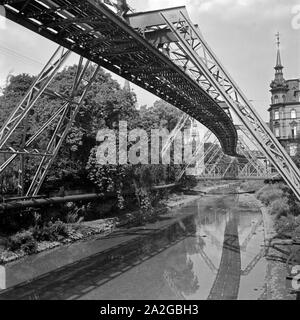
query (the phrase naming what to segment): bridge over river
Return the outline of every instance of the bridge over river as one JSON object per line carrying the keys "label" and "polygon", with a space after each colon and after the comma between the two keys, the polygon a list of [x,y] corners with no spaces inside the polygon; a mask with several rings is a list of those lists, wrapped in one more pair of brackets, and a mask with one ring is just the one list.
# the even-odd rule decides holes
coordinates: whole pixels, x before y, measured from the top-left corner
{"label": "bridge over river", "polygon": [[[223,66],[205,40],[198,26],[191,21],[185,6],[148,12],[116,13],[113,1],[79,0],[0,0],[1,11],[7,18],[60,45],[34,82],[24,98],[6,120],[0,131],[0,152],[9,156],[0,166],[0,174],[17,159],[20,159],[19,191],[22,196],[33,197],[38,195],[45,178],[59,151],[92,85],[101,66],[136,84],[180,109],[203,124],[218,138],[225,154],[234,157],[238,156],[237,149],[238,137],[232,113],[245,128],[263,153],[300,200],[300,174],[299,170],[266,124],[260,117],[254,107]],[[19,127],[25,128],[29,121],[28,117],[34,113],[34,106],[43,93],[60,99],[65,103],[57,110],[53,110],[53,116],[40,126],[36,133],[29,137],[24,128],[20,146],[9,143]],[[77,53],[80,57],[72,91],[68,97],[58,92],[50,92],[49,85],[72,52]],[[35,156],[40,161],[29,187],[24,191],[24,157]],[[39,137],[53,125],[49,138],[49,143],[42,146],[38,145]],[[96,64],[94,72],[89,74],[89,66],[92,62]],[[84,84],[80,98],[76,97],[79,87]]]}

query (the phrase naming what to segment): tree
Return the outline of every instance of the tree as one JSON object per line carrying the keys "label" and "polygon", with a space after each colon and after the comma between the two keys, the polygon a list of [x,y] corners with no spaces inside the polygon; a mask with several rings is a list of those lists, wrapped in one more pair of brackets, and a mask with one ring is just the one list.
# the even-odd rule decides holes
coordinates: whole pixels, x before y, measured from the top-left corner
{"label": "tree", "polygon": [[[21,100],[22,98],[30,87],[34,77],[27,74],[22,74],[15,76],[9,75],[6,82],[6,86],[2,89],[2,94],[0,97],[0,129],[4,123],[11,113]],[[0,193],[5,194],[11,194],[15,192],[15,188],[18,177],[18,166],[11,164],[5,172],[1,174],[0,181]],[[8,142],[12,145],[20,145],[21,140],[23,132],[22,129],[18,128]],[[9,155],[0,154],[0,164],[4,163],[8,159]]]}
{"label": "tree", "polygon": [[[83,175],[89,157],[90,151],[95,145],[97,131],[104,127],[112,128],[120,120],[126,120],[130,122],[137,114],[135,107],[136,98],[134,94],[125,90],[121,89],[119,84],[106,72],[102,69],[98,74],[96,79],[91,89],[86,98],[78,116],[69,133],[47,177],[48,180],[58,179],[63,171],[65,175]],[[0,98],[0,125],[2,125],[13,109],[21,100],[29,88],[35,78],[25,74],[11,77],[9,84],[3,89],[3,94]],[[64,102],[64,101],[56,97],[47,95],[43,95],[36,104],[33,111],[28,118],[28,128],[26,135],[31,136],[40,128],[41,123],[45,123]],[[61,94],[65,96],[70,96],[71,91],[76,70],[76,66],[72,66],[66,68],[59,73],[49,87],[50,90]],[[45,149],[54,129],[54,125],[51,125],[40,137],[36,144],[31,146],[40,149]],[[37,158],[26,158],[26,179],[28,185],[38,164]],[[9,142],[13,145],[20,146],[21,138],[24,132],[23,129],[18,129]],[[76,96],[80,96],[83,88],[79,88]],[[93,67],[90,67],[89,73],[93,72]]]}

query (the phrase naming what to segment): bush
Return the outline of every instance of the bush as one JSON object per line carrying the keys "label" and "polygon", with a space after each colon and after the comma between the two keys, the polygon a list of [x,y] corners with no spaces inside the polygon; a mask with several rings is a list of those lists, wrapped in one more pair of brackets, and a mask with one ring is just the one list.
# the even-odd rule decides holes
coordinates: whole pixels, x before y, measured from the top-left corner
{"label": "bush", "polygon": [[279,236],[283,236],[300,240],[300,204],[299,202],[288,186],[282,183],[278,183],[271,185],[267,185],[260,190],[257,194],[257,198],[262,201],[266,205],[270,205],[269,213],[276,216],[275,225],[275,229]]}
{"label": "bush", "polygon": [[35,224],[36,216],[39,210],[35,209],[24,209],[26,210],[19,209],[15,209],[13,210],[9,210],[0,215],[0,232],[6,235],[10,235],[22,232],[22,230],[27,230]]}
{"label": "bush", "polygon": [[38,226],[33,229],[33,237],[38,241],[59,241],[67,237],[68,237],[68,229],[66,224],[60,221],[57,221],[54,223],[51,222],[41,227]]}
{"label": "bush", "polygon": [[295,218],[294,216],[290,215],[286,216],[282,216],[278,218],[275,224],[275,228],[278,234],[292,237],[296,230],[298,230],[299,224]]}
{"label": "bush", "polygon": [[287,198],[283,198],[281,199],[277,199],[275,200],[271,203],[269,213],[273,215],[276,215],[276,218],[287,217],[290,213],[290,208],[288,204],[288,200]]}
{"label": "bush", "polygon": [[257,198],[266,205],[268,206],[269,205],[274,201],[283,197],[284,193],[282,189],[281,190],[280,185],[267,185],[260,189],[257,194]]}
{"label": "bush", "polygon": [[180,186],[181,188],[190,189],[194,188],[198,185],[198,181],[197,177],[193,176],[189,176],[185,175],[181,178],[180,182]]}
{"label": "bush", "polygon": [[33,234],[29,231],[25,231],[27,232],[22,232],[18,233],[13,236],[9,237],[7,241],[6,248],[11,251],[17,251],[21,250],[28,254],[36,253],[37,249],[37,243],[33,236]]}
{"label": "bush", "polygon": [[293,231],[292,236],[294,240],[299,241],[300,239],[300,223],[297,223],[298,227],[297,225],[297,228]]}
{"label": "bush", "polygon": [[242,183],[240,187],[242,187],[240,188],[246,192],[255,191],[259,190],[264,186],[264,182],[262,181],[247,181],[243,183]]}

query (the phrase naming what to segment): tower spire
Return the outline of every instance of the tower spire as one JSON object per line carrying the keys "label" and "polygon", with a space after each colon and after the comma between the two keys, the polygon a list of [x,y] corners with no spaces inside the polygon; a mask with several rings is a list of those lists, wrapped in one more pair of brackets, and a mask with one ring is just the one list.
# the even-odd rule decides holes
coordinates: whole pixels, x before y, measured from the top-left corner
{"label": "tower spire", "polygon": [[275,36],[276,36],[277,54],[275,70],[275,79],[272,81],[271,86],[272,90],[284,90],[284,91],[288,90],[287,85],[287,84],[284,78],[283,71],[284,68],[282,64],[280,46],[281,43],[280,38],[280,34],[278,31]]}
{"label": "tower spire", "polygon": [[277,53],[277,57],[275,69],[277,71],[282,71],[283,67],[281,59],[280,44],[280,34],[278,31],[276,35]]}

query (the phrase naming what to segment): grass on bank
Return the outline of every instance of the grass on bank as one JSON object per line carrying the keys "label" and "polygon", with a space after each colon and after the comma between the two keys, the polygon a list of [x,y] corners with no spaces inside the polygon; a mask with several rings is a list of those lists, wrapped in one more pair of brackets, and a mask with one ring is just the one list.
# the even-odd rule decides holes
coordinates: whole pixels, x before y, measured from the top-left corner
{"label": "grass on bank", "polygon": [[277,183],[275,184],[268,184],[264,186],[256,193],[256,197],[267,207],[269,212],[275,219],[275,229],[279,238],[291,238],[299,242],[300,238],[300,203],[295,197],[287,186],[283,183]]}

